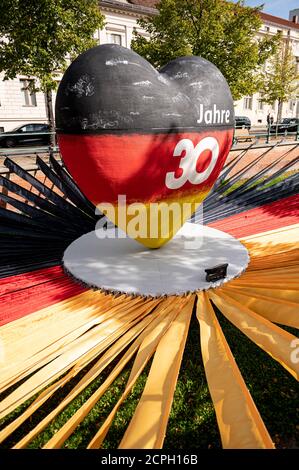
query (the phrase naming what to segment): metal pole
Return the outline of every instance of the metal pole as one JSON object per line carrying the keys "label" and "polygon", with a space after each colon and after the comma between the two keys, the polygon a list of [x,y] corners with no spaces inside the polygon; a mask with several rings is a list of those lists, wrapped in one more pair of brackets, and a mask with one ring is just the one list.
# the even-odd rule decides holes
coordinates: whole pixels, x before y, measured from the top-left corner
{"label": "metal pole", "polygon": [[270,122],[268,125],[267,134],[266,143],[269,144],[270,138]]}

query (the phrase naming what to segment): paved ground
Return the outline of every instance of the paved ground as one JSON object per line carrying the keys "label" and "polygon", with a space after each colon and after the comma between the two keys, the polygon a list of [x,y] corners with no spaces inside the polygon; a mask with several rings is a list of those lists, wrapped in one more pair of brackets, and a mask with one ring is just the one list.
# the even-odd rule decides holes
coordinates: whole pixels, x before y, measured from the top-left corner
{"label": "paved ground", "polygon": [[[250,168],[246,172],[242,177],[246,178],[252,176],[258,172],[268,168],[267,174],[271,174],[281,168],[294,159],[299,156],[299,142],[298,144],[278,146],[269,150],[269,148],[256,148],[249,150],[246,152],[240,149],[231,152],[228,158],[228,162],[235,158],[243,152],[244,154],[240,161],[233,170],[231,174],[235,174],[239,171],[251,165],[255,161],[257,162]],[[295,171],[299,171],[299,158],[297,162],[290,170]],[[270,168],[271,164],[277,161],[274,169]],[[258,160],[258,157],[262,156],[264,153],[264,157]]]}
{"label": "paved ground", "polygon": [[0,172],[5,169],[4,162],[5,158],[7,157],[11,158],[14,162],[20,165],[26,169],[30,169],[27,167],[31,167],[35,165],[36,161],[36,154],[38,154],[44,161],[48,162],[49,160],[49,154],[45,153],[45,149],[40,152],[36,153],[33,151],[36,149],[28,149],[28,150],[27,154],[23,148],[23,153],[21,153],[17,154],[9,150],[8,151],[6,150],[4,155],[3,149],[0,153]]}

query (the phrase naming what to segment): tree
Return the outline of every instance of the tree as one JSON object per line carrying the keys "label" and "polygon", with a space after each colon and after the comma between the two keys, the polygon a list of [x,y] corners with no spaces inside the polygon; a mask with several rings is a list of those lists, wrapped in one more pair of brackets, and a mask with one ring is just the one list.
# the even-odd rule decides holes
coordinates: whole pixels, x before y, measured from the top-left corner
{"label": "tree", "polygon": [[139,24],[150,36],[149,41],[136,31],[132,45],[133,49],[157,67],[164,65],[176,57],[188,55],[198,55],[214,63],[221,71],[229,83],[234,99],[239,99],[245,95],[250,95],[259,89],[259,72],[262,66],[275,50],[277,42],[277,37],[268,37],[257,39],[257,34],[262,24],[259,13],[262,7],[252,8],[244,6],[244,0],[235,3],[227,2],[223,0],[161,0],[157,7],[158,15],[139,20]]}
{"label": "tree", "polygon": [[[40,90],[45,93],[48,117],[51,133],[55,130],[54,116],[52,102],[52,92],[57,86],[57,79],[62,71],[67,67],[69,60],[90,47],[95,45],[93,35],[97,28],[103,27],[104,18],[100,12],[97,0],[1,0],[0,31],[0,72],[4,72],[4,80],[13,79],[19,74],[37,78],[40,84],[31,85],[31,92]],[[55,137],[53,133],[51,143],[55,145]]]}
{"label": "tree", "polygon": [[285,40],[281,37],[276,53],[273,56],[269,61],[262,76],[261,85],[261,90],[263,94],[263,101],[271,104],[277,100],[278,102],[277,122],[280,122],[282,117],[282,111],[283,103],[291,99],[299,87],[299,75],[297,71],[297,67],[294,55],[293,54],[290,40]]}

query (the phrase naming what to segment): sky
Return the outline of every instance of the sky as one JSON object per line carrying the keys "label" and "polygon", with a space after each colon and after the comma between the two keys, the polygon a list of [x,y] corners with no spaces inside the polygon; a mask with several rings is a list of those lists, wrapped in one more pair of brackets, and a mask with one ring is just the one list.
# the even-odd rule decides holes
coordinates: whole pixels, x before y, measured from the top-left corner
{"label": "sky", "polygon": [[[264,7],[263,11],[270,14],[284,18],[288,19],[289,15],[289,11],[296,8],[299,8],[299,0],[270,0],[272,1],[264,0],[246,0],[245,3],[249,6],[258,6],[264,3]],[[235,1],[237,0],[232,0]]]}

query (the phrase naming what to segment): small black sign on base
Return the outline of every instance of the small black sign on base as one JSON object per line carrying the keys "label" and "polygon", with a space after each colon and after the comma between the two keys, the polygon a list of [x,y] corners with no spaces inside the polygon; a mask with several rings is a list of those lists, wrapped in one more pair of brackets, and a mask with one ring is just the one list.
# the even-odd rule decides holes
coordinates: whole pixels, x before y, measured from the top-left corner
{"label": "small black sign on base", "polygon": [[214,282],[225,278],[227,274],[228,263],[224,263],[226,264],[221,264],[211,268],[205,269],[206,274],[207,273],[206,277],[206,281],[209,282]]}

